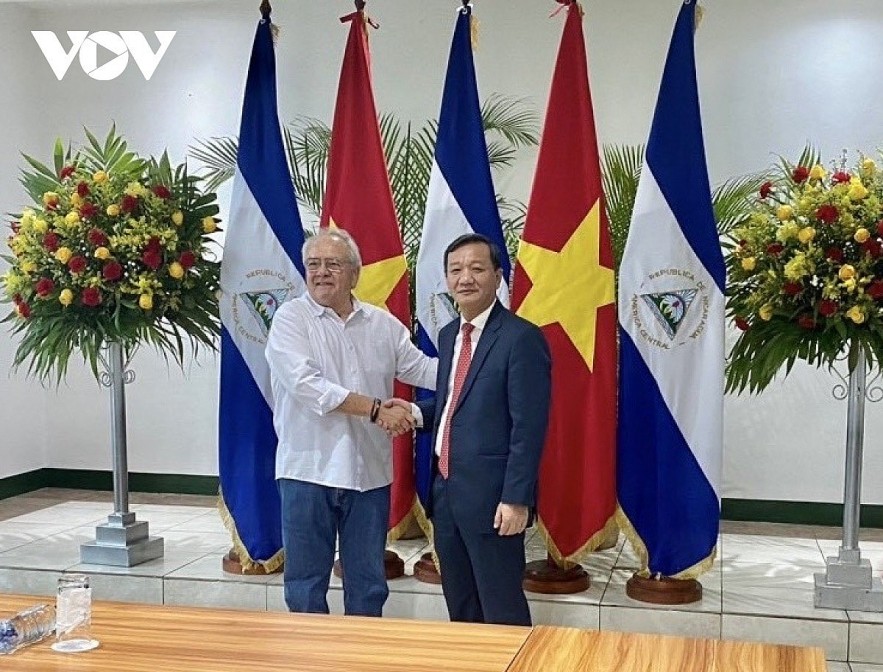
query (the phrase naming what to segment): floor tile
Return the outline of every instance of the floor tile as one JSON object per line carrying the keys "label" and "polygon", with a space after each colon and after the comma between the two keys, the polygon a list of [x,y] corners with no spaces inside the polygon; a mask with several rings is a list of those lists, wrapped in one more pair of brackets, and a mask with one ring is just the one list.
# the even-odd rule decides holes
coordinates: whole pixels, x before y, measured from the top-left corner
{"label": "floor tile", "polygon": [[600,630],[606,630],[658,634],[667,634],[690,637],[709,638],[719,639],[721,631],[721,617],[719,613],[708,613],[696,611],[674,611],[669,608],[661,609],[632,608],[619,606],[610,606],[602,604],[600,608]]}
{"label": "floor tile", "polygon": [[883,623],[851,622],[849,629],[849,661],[883,664]]}
{"label": "floor tile", "polygon": [[727,614],[739,614],[790,617],[817,620],[845,622],[849,620],[846,611],[833,609],[822,609],[814,607],[814,592],[811,587],[802,589],[772,587],[729,588],[726,580],[723,596],[723,611]]}
{"label": "floor tile", "polygon": [[165,577],[163,587],[165,604],[178,605],[251,610],[267,610],[267,589],[264,583],[253,583],[188,579],[178,579]]}

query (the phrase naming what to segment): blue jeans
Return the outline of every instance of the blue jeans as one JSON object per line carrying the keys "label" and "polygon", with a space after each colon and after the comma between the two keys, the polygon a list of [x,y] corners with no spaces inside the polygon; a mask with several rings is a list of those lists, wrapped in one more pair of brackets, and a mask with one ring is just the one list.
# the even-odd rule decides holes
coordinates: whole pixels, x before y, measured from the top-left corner
{"label": "blue jeans", "polygon": [[282,504],[282,532],[285,555],[284,578],[285,600],[290,612],[329,613],[327,595],[334,558],[336,538],[340,538],[340,557],[344,570],[344,606],[346,615],[380,616],[389,593],[384,568],[384,555],[390,503],[390,485],[363,492],[280,478],[277,482]]}

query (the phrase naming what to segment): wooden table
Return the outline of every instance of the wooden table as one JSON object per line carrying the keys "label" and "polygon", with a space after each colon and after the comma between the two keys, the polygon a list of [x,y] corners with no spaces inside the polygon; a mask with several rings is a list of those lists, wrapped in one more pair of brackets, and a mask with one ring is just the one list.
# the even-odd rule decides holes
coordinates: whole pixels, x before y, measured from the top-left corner
{"label": "wooden table", "polygon": [[539,672],[559,670],[578,670],[582,672],[669,672],[825,672],[827,668],[822,649],[723,640],[693,639],[668,636],[600,631],[593,631],[545,626],[535,626],[525,645],[506,672]]}
{"label": "wooden table", "polygon": [[[97,602],[93,606],[93,635],[102,642],[97,650],[81,654],[61,654],[53,652],[48,641],[26,648],[8,657],[0,656],[0,669],[4,672],[180,672],[271,672],[277,670],[315,672],[385,672],[401,670],[411,672],[611,672],[826,672],[822,649],[539,626],[528,628],[382,618],[378,619]],[[10,614],[47,598],[0,595],[0,615]]]}

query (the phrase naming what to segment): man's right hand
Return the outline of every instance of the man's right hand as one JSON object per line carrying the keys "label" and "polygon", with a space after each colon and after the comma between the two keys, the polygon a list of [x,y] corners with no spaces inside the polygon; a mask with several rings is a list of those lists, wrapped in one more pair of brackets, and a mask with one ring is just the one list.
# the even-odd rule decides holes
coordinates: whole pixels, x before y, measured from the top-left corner
{"label": "man's right hand", "polygon": [[413,430],[417,424],[411,412],[411,406],[408,402],[398,399],[390,399],[380,407],[376,421],[376,424],[386,431],[389,435],[394,437]]}

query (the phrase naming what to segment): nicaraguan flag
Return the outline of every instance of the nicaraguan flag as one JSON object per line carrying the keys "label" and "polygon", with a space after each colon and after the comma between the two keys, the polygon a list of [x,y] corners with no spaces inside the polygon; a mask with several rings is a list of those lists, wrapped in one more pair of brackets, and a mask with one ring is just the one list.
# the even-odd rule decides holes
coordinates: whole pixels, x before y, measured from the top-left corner
{"label": "nicaraguan flag", "polygon": [[620,328],[620,392],[618,434],[618,495],[624,527],[642,562],[642,574],[690,579],[710,567],[715,556],[719,525],[724,375],[724,307],[725,269],[713,213],[701,125],[694,56],[695,2],[689,0],[682,7],[676,23],[662,79],[619,277],[618,317]]}
{"label": "nicaraguan flag", "polygon": [[[424,221],[416,269],[416,299],[419,347],[430,356],[437,356],[437,342],[439,330],[458,315],[447,291],[443,262],[444,250],[456,237],[473,232],[483,234],[495,242],[500,250],[504,279],[497,294],[504,305],[509,306],[508,282],[511,268],[506,249],[490,168],[481,114],[471,41],[471,6],[465,6],[458,13],[449,59],[441,106],[434,160],[431,170]],[[429,491],[431,474],[431,440],[427,433],[420,433],[417,440],[416,487],[421,502],[425,502]]]}
{"label": "nicaraguan flag", "polygon": [[275,482],[275,459],[277,440],[273,425],[270,373],[263,353],[273,315],[280,304],[304,291],[301,251],[304,236],[283,145],[277,110],[275,59],[270,18],[267,12],[257,26],[245,90],[236,170],[220,278],[222,293],[220,309],[222,323],[219,428],[219,471],[225,518],[244,569],[260,563],[270,572],[282,563],[281,516],[280,503]]}

